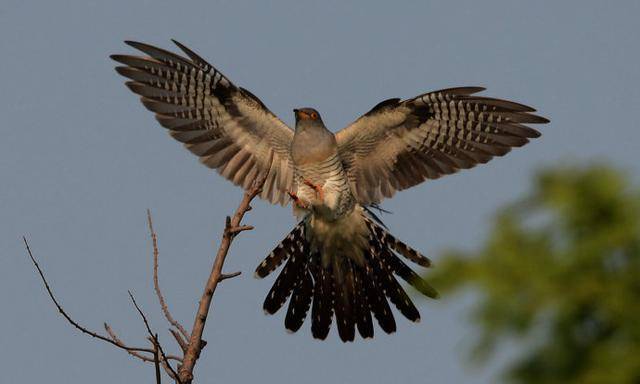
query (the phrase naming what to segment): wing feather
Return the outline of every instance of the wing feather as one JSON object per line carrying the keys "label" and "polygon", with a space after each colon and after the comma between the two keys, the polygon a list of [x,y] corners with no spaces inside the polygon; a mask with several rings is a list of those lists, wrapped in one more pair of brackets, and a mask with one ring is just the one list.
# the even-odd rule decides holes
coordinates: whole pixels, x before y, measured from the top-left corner
{"label": "wing feather", "polygon": [[155,114],[160,125],[168,129],[171,136],[200,158],[202,163],[218,172],[235,184],[247,189],[254,178],[261,174],[269,178],[260,196],[273,203],[287,204],[289,200],[285,191],[293,189],[293,169],[289,151],[293,131],[270,111],[257,97],[247,90],[236,86],[219,71],[194,52],[178,42],[174,41],[187,57],[143,43],[127,41],[127,44],[149,56],[111,55],[112,59],[124,65],[115,68],[118,73],[131,80],[126,82],[127,87],[141,98],[142,104]]}
{"label": "wing feather", "polygon": [[523,124],[541,124],[549,122],[546,118],[533,114],[535,110],[528,106],[510,101],[474,95],[485,89],[480,87],[459,87],[430,92],[407,100],[389,99],[380,103],[336,135],[339,151],[353,190],[361,204],[379,203],[383,199],[393,196],[396,192],[416,185],[427,179],[433,179],[484,163],[497,156],[503,156],[514,147],[520,147],[528,143],[530,139],[539,137],[541,133]]}

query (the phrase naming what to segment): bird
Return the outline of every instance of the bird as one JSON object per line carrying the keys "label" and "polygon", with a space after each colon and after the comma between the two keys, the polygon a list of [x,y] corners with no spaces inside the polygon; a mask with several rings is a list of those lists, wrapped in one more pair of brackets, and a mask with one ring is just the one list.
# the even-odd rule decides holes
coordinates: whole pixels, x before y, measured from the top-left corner
{"label": "bird", "polygon": [[181,54],[136,41],[124,42],[144,55],[110,55],[118,64],[115,71],[128,79],[126,86],[141,98],[142,103],[175,140],[179,141],[205,165],[245,190],[249,189],[256,178],[263,177],[265,181],[259,196],[268,202],[285,206],[291,204],[297,224],[256,268],[255,275],[261,279],[282,267],[263,303],[265,313],[274,314],[288,303],[283,325],[291,332],[297,332],[309,315],[312,337],[323,340],[328,338],[334,319],[340,341],[349,342],[356,340],[356,331],[364,340],[374,337],[374,320],[385,333],[396,332],[396,321],[390,303],[409,321],[418,322],[421,315],[399,280],[404,281],[426,297],[437,299],[438,293],[409,263],[425,268],[432,266],[431,260],[393,235],[373,211],[385,199],[393,197],[397,192],[489,161],[540,136],[540,132],[528,125],[549,123],[548,119],[535,114],[535,109],[520,103],[477,95],[486,88],[473,86],[441,89],[405,99],[393,98],[382,101],[334,135],[325,125],[319,112],[307,107],[294,109],[295,125],[292,129],[279,118],[253,93],[237,85],[196,53],[173,39]]}

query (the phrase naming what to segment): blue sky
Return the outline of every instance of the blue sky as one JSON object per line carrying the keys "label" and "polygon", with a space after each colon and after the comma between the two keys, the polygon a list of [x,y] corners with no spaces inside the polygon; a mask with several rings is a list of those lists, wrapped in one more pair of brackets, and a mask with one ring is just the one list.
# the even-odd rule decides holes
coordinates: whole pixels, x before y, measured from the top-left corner
{"label": "blue sky", "polygon": [[[5,0],[0,4],[1,63],[0,218],[0,359],[4,381],[78,383],[151,382],[152,370],[117,350],[79,334],[57,315],[25,255],[20,236],[27,235],[64,307],[80,322],[98,330],[106,320],[131,344],[144,344],[144,329],[125,292],[132,290],[160,333],[166,329],[152,291],[150,243],[145,222],[145,209],[152,209],[161,247],[161,282],[175,316],[190,326],[224,220],[242,196],[240,191],[201,164],[169,137],[124,85],[107,55],[133,52],[121,42],[129,38],[171,48],[170,37],[183,42],[220,69],[237,84],[250,89],[287,123],[293,123],[293,107],[314,106],[335,132],[385,98],[411,96],[443,87],[478,85],[487,87],[486,95],[527,103],[552,120],[540,139],[489,164],[413,188],[384,203],[394,213],[383,218],[394,233],[435,260],[444,248],[474,248],[487,232],[492,211],[527,191],[533,171],[542,166],[605,160],[624,167],[637,181],[640,132],[636,118],[640,97],[638,2],[497,2],[332,2],[116,1],[28,2]],[[308,323],[294,336],[283,330],[283,313],[267,318],[260,307],[272,281],[251,278],[255,266],[295,223],[289,210],[259,202],[246,218],[257,230],[242,235],[229,256],[226,269],[243,271],[242,277],[225,282],[216,294],[205,338],[209,343],[195,371],[201,382],[389,383],[417,381],[431,383],[491,383],[515,349],[508,347],[492,362],[473,368],[464,364],[465,352],[476,333],[467,313],[475,298],[472,293],[447,301],[419,301],[423,321],[416,325],[399,318],[397,334],[344,345],[333,330],[327,342],[312,341]],[[163,332],[160,339],[173,348],[171,339]]]}

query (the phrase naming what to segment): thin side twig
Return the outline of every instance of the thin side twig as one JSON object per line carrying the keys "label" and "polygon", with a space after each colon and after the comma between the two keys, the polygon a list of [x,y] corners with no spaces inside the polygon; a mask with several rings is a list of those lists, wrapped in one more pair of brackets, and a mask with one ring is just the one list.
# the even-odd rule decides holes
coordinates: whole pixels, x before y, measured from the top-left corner
{"label": "thin side twig", "polygon": [[[127,348],[126,344],[123,342],[111,327],[110,325],[105,322],[103,325],[107,333],[108,333],[112,340],[122,347]],[[145,356],[140,353],[135,351],[129,350],[128,353],[133,356],[145,362],[154,362],[153,358]],[[183,360],[179,357],[174,355],[167,355],[167,360],[174,360],[180,362]]]}
{"label": "thin side twig", "polygon": [[148,334],[153,340],[159,351],[163,361],[171,372],[173,376],[179,384],[182,384],[182,381],[169,362],[167,357],[161,345],[158,340],[158,339],[152,331],[145,315],[141,309],[138,305],[132,293],[128,291],[131,300],[136,309],[142,318]]}
{"label": "thin side twig", "polygon": [[[170,312],[160,288],[158,274],[158,265],[159,251],[157,241],[157,235],[154,229],[150,210],[147,208],[147,213],[148,225],[152,241],[153,251],[153,279],[154,289],[160,303],[163,314],[169,323],[179,330],[184,338],[177,342],[181,345],[186,343],[185,339],[189,339],[189,334],[183,326],[178,321],[174,319]],[[177,340],[179,338],[175,335],[174,336]]]}
{"label": "thin side twig", "polygon": [[232,273],[226,274],[221,274],[219,278],[219,281],[221,281],[239,276],[240,274],[241,276],[241,271],[237,271]]}
{"label": "thin side twig", "polygon": [[232,218],[227,217],[225,223],[222,239],[220,244],[208,279],[205,285],[204,291],[201,297],[187,348],[184,354],[183,363],[179,368],[180,380],[185,384],[190,384],[193,379],[193,369],[203,347],[202,336],[214,292],[223,275],[222,270],[226,257],[232,242],[236,235],[243,231],[252,229],[252,227],[240,225],[246,212],[251,211],[251,202],[261,191],[266,178],[266,174],[258,179],[255,180],[251,188],[245,192],[243,198],[235,212]]}
{"label": "thin side twig", "polygon": [[183,338],[179,332],[175,330],[170,328],[169,331],[173,336],[176,341],[179,345],[184,354],[185,350],[186,352],[187,347],[187,343]]}
{"label": "thin side twig", "polygon": [[50,286],[42,270],[34,256],[27,241],[26,237],[22,236],[26,249],[31,260],[37,270],[49,296],[62,316],[74,327],[83,333],[113,345],[130,353],[133,352],[143,352],[152,354],[154,350],[147,348],[141,348],[129,347],[121,343],[116,342],[109,338],[99,334],[84,327],[70,317],[63,308],[54,295]]}
{"label": "thin side twig", "polygon": [[154,341],[157,340],[158,336],[159,335],[155,334],[155,340],[151,340],[151,341],[153,345],[154,354],[153,352],[154,358],[153,358],[155,370],[156,384],[162,384],[161,381],[160,367],[159,356],[158,344]]}
{"label": "thin side twig", "polygon": [[238,226],[229,228],[228,230],[230,234],[235,234],[239,233],[243,231],[253,230],[254,228],[253,226],[249,225],[240,225]]}

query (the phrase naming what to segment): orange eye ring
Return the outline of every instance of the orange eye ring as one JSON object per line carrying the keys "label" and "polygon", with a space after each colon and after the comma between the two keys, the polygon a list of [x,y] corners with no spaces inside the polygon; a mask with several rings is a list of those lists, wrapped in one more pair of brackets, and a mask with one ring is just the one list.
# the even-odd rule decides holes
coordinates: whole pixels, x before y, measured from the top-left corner
{"label": "orange eye ring", "polygon": [[318,118],[318,114],[315,112],[311,112],[310,117],[312,118],[310,119],[317,120]]}

